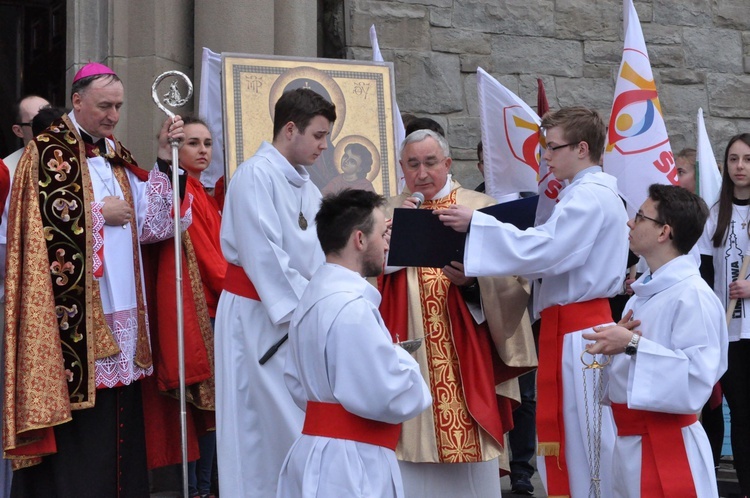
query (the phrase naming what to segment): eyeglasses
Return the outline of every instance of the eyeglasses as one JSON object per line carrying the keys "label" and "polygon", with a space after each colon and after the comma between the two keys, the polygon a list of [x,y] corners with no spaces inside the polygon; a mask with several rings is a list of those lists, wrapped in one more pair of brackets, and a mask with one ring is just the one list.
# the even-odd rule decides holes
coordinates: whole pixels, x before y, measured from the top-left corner
{"label": "eyeglasses", "polygon": [[429,158],[423,161],[411,160],[406,163],[407,167],[411,169],[417,169],[420,165],[424,165],[427,168],[432,168],[445,161],[447,157],[441,159]]}
{"label": "eyeglasses", "polygon": [[19,122],[21,123],[16,123],[17,125],[22,126],[26,126],[31,127],[32,125],[32,123],[30,122]]}
{"label": "eyeglasses", "polygon": [[636,224],[643,220],[648,220],[658,224],[662,226],[667,225],[667,223],[659,221],[659,220],[646,216],[640,211],[639,211],[635,214],[634,219]]}
{"label": "eyeglasses", "polygon": [[574,145],[577,145],[581,142],[574,142],[572,143],[564,144],[555,146],[547,145],[546,149],[549,151],[554,152],[562,148]]}

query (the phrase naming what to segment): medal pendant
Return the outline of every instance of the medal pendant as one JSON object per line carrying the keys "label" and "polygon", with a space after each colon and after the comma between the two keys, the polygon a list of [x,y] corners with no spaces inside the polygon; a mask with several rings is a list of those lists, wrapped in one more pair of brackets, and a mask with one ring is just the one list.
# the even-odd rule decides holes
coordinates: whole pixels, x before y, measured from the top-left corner
{"label": "medal pendant", "polygon": [[300,227],[302,230],[306,230],[308,227],[308,223],[301,211],[300,211],[298,219],[298,223]]}

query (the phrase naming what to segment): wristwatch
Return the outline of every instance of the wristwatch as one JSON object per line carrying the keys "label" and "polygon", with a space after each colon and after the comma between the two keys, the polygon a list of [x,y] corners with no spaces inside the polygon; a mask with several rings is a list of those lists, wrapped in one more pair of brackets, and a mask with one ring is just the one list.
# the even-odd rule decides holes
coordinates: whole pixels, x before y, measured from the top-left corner
{"label": "wristwatch", "polygon": [[640,338],[640,335],[634,333],[629,342],[626,346],[624,351],[627,356],[633,356],[637,353],[637,349]]}

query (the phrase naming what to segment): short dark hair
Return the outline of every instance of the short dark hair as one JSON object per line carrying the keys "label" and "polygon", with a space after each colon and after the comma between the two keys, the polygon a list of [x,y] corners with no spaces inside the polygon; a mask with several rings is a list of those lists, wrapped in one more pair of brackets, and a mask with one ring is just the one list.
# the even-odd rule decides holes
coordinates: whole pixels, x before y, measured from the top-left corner
{"label": "short dark hair", "polygon": [[336,120],[336,110],[335,105],[328,101],[324,97],[312,90],[305,88],[298,88],[283,93],[275,105],[274,114],[273,135],[274,139],[287,123],[293,122],[300,132],[304,133],[311,120],[320,114],[332,123]]}
{"label": "short dark hair", "polygon": [[573,106],[546,113],[542,119],[541,127],[547,129],[558,127],[562,129],[566,142],[574,143],[587,142],[589,150],[589,160],[597,164],[601,164],[602,157],[604,150],[606,130],[605,123],[597,111],[581,106]]}
{"label": "short dark hair", "polygon": [[21,109],[22,103],[26,100],[30,98],[40,98],[46,100],[39,95],[35,94],[29,94],[24,96],[16,101],[13,107],[14,123],[19,125],[22,121],[23,117],[21,114]]}
{"label": "short dark hair", "polygon": [[50,106],[43,106],[39,111],[34,118],[32,118],[31,126],[33,135],[37,136],[50,126],[53,122],[62,116],[66,112],[62,108]]}
{"label": "short dark hair", "polygon": [[80,79],[76,81],[72,84],[70,96],[72,102],[73,95],[77,93],[80,95],[84,94],[86,90],[93,81],[100,79],[107,79],[107,85],[122,81],[116,74],[107,73],[109,74],[100,74],[88,76]]}
{"label": "short dark hair", "polygon": [[652,184],[649,188],[649,198],[656,203],[657,217],[660,221],[670,226],[672,231],[672,242],[675,248],[682,254],[686,254],[691,250],[702,234],[705,223],[709,213],[708,207],[703,199],[685,189],[678,186],[658,184]]}
{"label": "short dark hair", "polygon": [[357,178],[361,179],[366,178],[368,173],[372,170],[373,160],[372,154],[366,146],[357,142],[353,142],[345,147],[344,152],[350,151],[351,153],[355,154],[361,158],[360,170],[357,173]]}
{"label": "short dark hair", "polygon": [[479,161],[483,161],[483,144],[481,140],[480,140],[477,145],[477,157]]}
{"label": "short dark hair", "polygon": [[408,122],[405,129],[405,136],[409,135],[415,131],[425,129],[431,130],[440,135],[445,137],[445,133],[443,127],[436,121],[430,118],[424,117],[415,117]]}
{"label": "short dark hair", "polygon": [[373,211],[385,205],[385,197],[373,192],[357,189],[345,189],[338,193],[329,195],[323,198],[320,209],[315,217],[317,233],[323,251],[326,255],[338,253],[347,245],[349,238],[354,230],[360,230],[366,235],[371,235],[374,225]]}

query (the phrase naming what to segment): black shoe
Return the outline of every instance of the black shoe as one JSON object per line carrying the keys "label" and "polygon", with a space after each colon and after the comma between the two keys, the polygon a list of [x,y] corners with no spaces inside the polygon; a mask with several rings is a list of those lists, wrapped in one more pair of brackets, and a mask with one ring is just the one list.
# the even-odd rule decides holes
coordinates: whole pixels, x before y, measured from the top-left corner
{"label": "black shoe", "polygon": [[533,496],[534,488],[530,481],[530,477],[522,474],[511,474],[511,493],[518,495]]}

